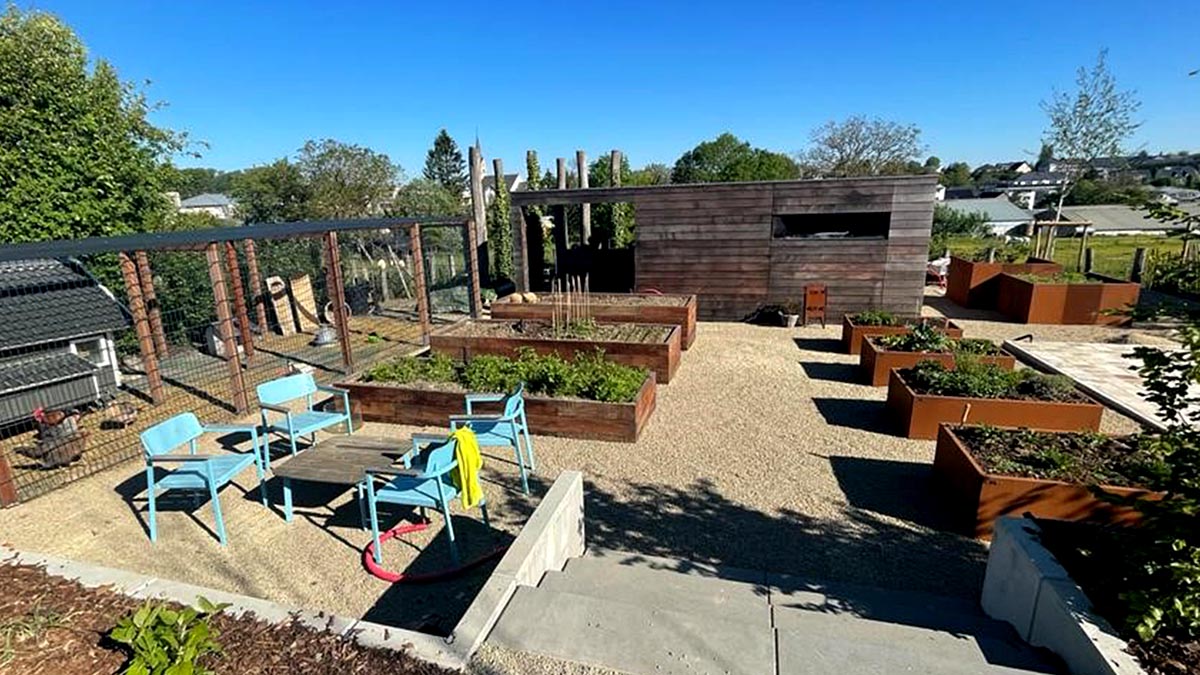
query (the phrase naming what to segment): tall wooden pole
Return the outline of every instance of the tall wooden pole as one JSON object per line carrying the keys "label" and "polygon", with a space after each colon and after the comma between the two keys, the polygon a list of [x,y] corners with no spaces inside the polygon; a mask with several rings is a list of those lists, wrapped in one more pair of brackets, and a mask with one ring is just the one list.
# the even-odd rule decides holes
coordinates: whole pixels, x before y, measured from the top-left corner
{"label": "tall wooden pole", "polygon": [[[555,223],[554,232],[555,256],[555,275],[558,276],[564,273],[565,260],[569,246],[569,234],[567,220],[567,205],[554,206],[553,218]],[[556,166],[557,190],[563,190],[567,189],[567,179],[566,158],[556,158]]]}
{"label": "tall wooden pole", "polygon": [[[513,280],[519,291],[524,292],[529,291],[529,283],[527,247],[527,237],[522,208],[510,202],[510,239],[512,243],[512,260],[514,275]],[[497,182],[497,195],[503,180],[503,184],[507,189],[502,158],[493,158],[494,177]]]}
{"label": "tall wooden pole", "polygon": [[132,315],[135,330],[138,340],[140,352],[149,385],[151,398],[155,404],[162,403],[164,399],[162,380],[158,360],[156,355],[147,312],[135,263],[125,252],[119,252],[118,257],[129,301],[129,309]]}
{"label": "tall wooden pole", "polygon": [[232,318],[222,264],[220,248],[217,243],[209,243],[206,248],[206,254],[210,279],[212,286],[215,307],[218,320],[217,331],[222,342],[229,373],[234,408],[239,413],[245,412],[248,408],[245,385],[232,324]]}
{"label": "tall wooden pole", "polygon": [[248,313],[237,254],[236,250],[232,242],[226,242],[224,246],[226,270],[230,281],[230,290],[233,296],[233,305],[239,326],[238,326],[248,364],[252,364],[254,360],[254,354],[253,335],[250,329]]}
{"label": "tall wooden pole", "polygon": [[476,246],[476,232],[474,220],[467,222],[464,228],[465,232],[467,257],[467,270],[469,282],[470,304],[471,317],[477,319],[482,316],[482,304],[480,288],[478,256]]}
{"label": "tall wooden pole", "polygon": [[[586,203],[581,203],[581,242],[585,247],[589,245],[591,241],[591,217],[590,204]],[[585,152],[577,149],[576,158],[579,186],[582,190],[589,187],[588,169]]]}
{"label": "tall wooden pole", "polygon": [[346,310],[346,304],[343,279],[337,233],[332,231],[325,234],[327,295],[332,305],[345,372],[350,373],[353,369],[353,355],[349,325],[349,316]]}
{"label": "tall wooden pole", "polygon": [[256,253],[256,245],[253,239],[247,239],[243,242],[248,270],[248,278],[252,300],[256,313],[256,317],[261,334],[266,335],[268,330],[266,310],[266,299],[263,293],[262,285]]}
{"label": "tall wooden pole", "polygon": [[159,305],[154,287],[152,273],[146,251],[137,251],[135,255],[142,294],[147,311],[149,322],[156,352],[158,357],[167,357],[169,353]]}
{"label": "tall wooden pole", "polygon": [[610,186],[617,187],[621,187],[621,172],[622,156],[620,151],[613,149],[610,155]]}
{"label": "tall wooden pole", "polygon": [[411,251],[413,262],[413,275],[419,324],[421,332],[422,345],[427,345],[429,341],[429,335],[431,331],[431,320],[426,287],[426,275],[421,242],[420,224],[413,224],[409,230]]}
{"label": "tall wooden pole", "polygon": [[483,187],[484,161],[479,147],[474,145],[469,148],[469,166],[470,192],[472,208],[472,219],[475,230],[476,252],[477,260],[482,260],[481,274],[489,279],[491,272],[488,266],[486,200],[486,196]]}

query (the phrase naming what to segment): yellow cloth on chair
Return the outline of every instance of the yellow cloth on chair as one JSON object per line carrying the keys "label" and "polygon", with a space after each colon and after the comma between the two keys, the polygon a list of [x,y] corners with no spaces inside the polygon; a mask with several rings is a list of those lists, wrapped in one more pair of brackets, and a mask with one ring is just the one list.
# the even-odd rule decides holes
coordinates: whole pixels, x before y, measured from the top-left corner
{"label": "yellow cloth on chair", "polygon": [[482,457],[476,436],[469,427],[461,427],[452,433],[450,437],[456,439],[455,456],[457,464],[451,475],[452,482],[459,491],[463,508],[467,509],[475,506],[483,500],[483,493],[479,478],[479,471],[482,465]]}

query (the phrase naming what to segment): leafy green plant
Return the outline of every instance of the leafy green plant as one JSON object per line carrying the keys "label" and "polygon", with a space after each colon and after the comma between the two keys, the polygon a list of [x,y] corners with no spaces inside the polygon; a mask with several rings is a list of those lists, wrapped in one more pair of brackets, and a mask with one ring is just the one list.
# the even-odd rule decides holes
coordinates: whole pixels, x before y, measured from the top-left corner
{"label": "leafy green plant", "polygon": [[1055,274],[1024,274],[1016,275],[1022,279],[1037,284],[1064,284],[1102,283],[1101,281],[1087,277],[1086,275],[1079,272],[1069,271],[1065,271]]}
{"label": "leafy green plant", "polygon": [[975,262],[986,262],[989,256],[988,249],[995,249],[994,261],[1002,263],[1014,263],[1026,261],[1030,254],[1030,246],[1026,243],[1015,241],[1007,242],[999,239],[984,242],[985,246],[977,250],[970,257]]}
{"label": "leafy green plant", "polygon": [[1147,251],[1146,263],[1141,282],[1143,286],[1167,293],[1186,293],[1195,294],[1200,293],[1200,259],[1192,259],[1158,250]]}
{"label": "leafy green plant", "polygon": [[901,371],[907,384],[919,393],[944,396],[997,399],[1017,399],[1068,402],[1077,402],[1085,399],[1076,392],[1072,380],[1063,376],[1042,374],[1031,369],[1005,370],[996,364],[982,363],[968,355],[957,357],[954,369],[948,369],[938,361],[922,361],[912,368]]}
{"label": "leafy green plant", "polygon": [[876,310],[872,309],[859,312],[855,314],[851,315],[850,319],[854,324],[864,326],[895,326],[902,325],[903,320],[893,313],[883,310]]}
{"label": "leafy green plant", "polygon": [[458,380],[454,360],[447,355],[435,353],[426,358],[407,357],[377,365],[366,371],[361,379],[367,382],[390,382],[400,384],[422,381],[434,383],[441,382],[453,382]]}
{"label": "leafy green plant", "polygon": [[1001,352],[990,340],[976,339],[957,339],[947,336],[942,329],[929,323],[918,323],[906,334],[869,337],[871,341],[889,351],[925,353],[949,353],[973,355],[994,355]]}
{"label": "leafy green plant", "polygon": [[228,607],[227,603],[214,604],[199,596],[196,608],[175,609],[165,603],[152,603],[148,601],[132,614],[122,618],[109,634],[111,639],[128,647],[133,655],[125,671],[125,675],[207,675],[213,672],[198,663],[206,655],[220,653],[219,634],[210,624],[211,616]]}

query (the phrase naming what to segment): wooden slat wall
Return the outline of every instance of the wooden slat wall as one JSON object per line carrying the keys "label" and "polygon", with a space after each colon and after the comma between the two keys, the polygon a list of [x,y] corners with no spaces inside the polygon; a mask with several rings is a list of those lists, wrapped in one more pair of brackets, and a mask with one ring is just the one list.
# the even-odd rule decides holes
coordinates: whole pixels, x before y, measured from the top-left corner
{"label": "wooden slat wall", "polygon": [[[763,303],[801,299],[805,283],[826,283],[830,316],[873,307],[909,314],[919,311],[923,291],[926,255],[931,225],[936,178],[932,176],[669,186],[631,191],[625,196],[636,204],[637,240],[635,256],[636,283],[639,288],[655,288],[665,293],[697,293],[700,318],[734,320],[742,318]],[[892,212],[888,240],[820,240],[772,239],[771,232],[773,214],[878,212]]]}

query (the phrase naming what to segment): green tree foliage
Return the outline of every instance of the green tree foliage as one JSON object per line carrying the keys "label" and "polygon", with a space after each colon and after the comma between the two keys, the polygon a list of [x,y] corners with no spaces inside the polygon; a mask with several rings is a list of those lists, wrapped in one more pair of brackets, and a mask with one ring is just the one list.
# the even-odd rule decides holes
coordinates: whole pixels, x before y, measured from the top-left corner
{"label": "green tree foliage", "polygon": [[[620,248],[626,247],[633,243],[635,226],[633,203],[606,203],[591,205],[592,241],[605,246]],[[611,185],[611,157],[602,157],[593,162],[589,167],[589,184],[598,187]],[[627,156],[622,155],[620,169],[620,181],[622,185],[630,184],[632,176]]]}
{"label": "green tree foliage", "polygon": [[925,173],[938,173],[941,167],[941,159],[936,156],[930,156],[925,161],[922,167]]}
{"label": "green tree foliage", "polygon": [[928,249],[929,259],[935,259],[945,253],[949,246],[952,237],[970,236],[975,237],[986,236],[988,232],[986,215],[979,212],[964,212],[950,207],[942,203],[935,204],[932,228],[932,234]]}
{"label": "green tree foliage", "polygon": [[502,176],[495,182],[495,194],[487,209],[488,246],[491,257],[490,270],[493,278],[513,279],[515,274],[513,255],[513,242],[511,222],[511,202],[507,182]]}
{"label": "green tree foliage", "polygon": [[714,140],[703,142],[681,156],[676,162],[671,174],[671,183],[729,182],[794,179],[800,177],[800,168],[789,156],[759,148],[753,148],[748,142],[742,141],[730,133],[723,133]]}
{"label": "green tree foliage", "polygon": [[1068,193],[1063,201],[1064,205],[1122,204],[1139,205],[1146,203],[1151,197],[1150,192],[1141,184],[1131,181],[1109,181],[1085,178],[1080,178]]}
{"label": "green tree foliage", "polygon": [[365,147],[329,139],[309,141],[300,149],[296,164],[309,189],[310,208],[312,217],[323,219],[350,219],[367,217],[380,214],[391,200],[395,188],[402,177],[399,167],[392,162],[388,156]]}
{"label": "green tree foliage", "polygon": [[941,173],[940,183],[947,187],[960,187],[969,186],[973,183],[970,167],[964,162],[955,162],[946,166]]}
{"label": "green tree foliage", "polygon": [[830,121],[815,129],[810,135],[810,148],[801,155],[805,164],[821,176],[857,176],[890,175],[924,171],[916,159],[925,148],[920,139],[920,129],[914,125],[857,116],[853,116],[841,122]]}
{"label": "green tree foliage", "polygon": [[85,46],[68,26],[52,15],[38,10],[24,11],[11,4],[0,15],[0,239],[9,242],[72,238],[142,231],[155,227],[169,209],[163,195],[164,166],[171,153],[182,147],[182,136],[152,125],[147,117],[152,108],[139,88],[121,81],[108,61],[96,60],[90,69]]}
{"label": "green tree foliage", "polygon": [[313,216],[310,206],[310,188],[298,166],[285,159],[280,159],[270,164],[254,167],[239,173],[233,181],[230,191],[238,204],[239,211],[246,224],[303,221]]}
{"label": "green tree foliage", "polygon": [[456,143],[443,127],[434,140],[433,146],[427,153],[423,174],[424,178],[438,183],[448,190],[461,192],[467,188],[467,169],[466,162]]}
{"label": "green tree foliage", "polygon": [[658,163],[651,163],[637,170],[632,171],[628,183],[630,185],[638,186],[659,185],[665,185],[671,183],[671,169],[664,164]]}
{"label": "green tree foliage", "polygon": [[200,194],[210,193],[229,194],[233,183],[241,172],[226,172],[211,168],[177,168],[172,166],[167,169],[164,185],[165,189],[177,191],[183,200]]}
{"label": "green tree foliage", "polygon": [[466,215],[467,205],[461,195],[461,191],[450,189],[433,180],[422,178],[413,180],[398,189],[395,198],[386,210],[386,215],[394,217],[438,216]]}

